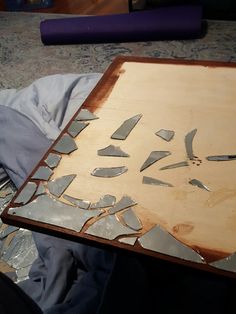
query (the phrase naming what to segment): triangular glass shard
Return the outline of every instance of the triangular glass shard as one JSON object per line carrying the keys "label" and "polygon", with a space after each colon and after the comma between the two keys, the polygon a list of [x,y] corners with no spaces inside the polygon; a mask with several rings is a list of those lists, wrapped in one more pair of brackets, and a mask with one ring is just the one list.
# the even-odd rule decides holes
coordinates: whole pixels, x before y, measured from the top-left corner
{"label": "triangular glass shard", "polygon": [[125,195],[126,196],[123,196],[119,202],[114,205],[114,207],[113,207],[108,210],[109,214],[115,214],[117,212],[129,207],[133,206],[137,204],[138,203],[129,196]]}
{"label": "triangular glass shard", "polygon": [[189,181],[189,185],[190,184],[194,186],[196,186],[202,189],[204,189],[208,191],[210,191],[210,189],[200,181],[196,179],[193,179]]}
{"label": "triangular glass shard", "polygon": [[144,176],[142,182],[144,184],[153,185],[164,186],[169,187],[173,187],[173,185],[169,183],[159,180],[155,178]]}
{"label": "triangular glass shard", "polygon": [[19,207],[15,208],[10,208],[8,212],[13,215],[23,217],[37,221],[62,227],[66,228],[80,232],[84,225],[88,220],[92,218],[100,215],[103,211],[99,209],[97,210],[86,210],[66,204],[47,195],[41,195],[33,201],[24,206]]}
{"label": "triangular glass shard", "polygon": [[109,215],[105,217],[98,220],[91,225],[85,232],[87,234],[106,239],[110,240],[114,240],[117,236],[123,235],[127,235],[136,233],[135,231],[121,224],[117,219],[115,215]]}
{"label": "triangular glass shard", "polygon": [[59,155],[53,153],[49,153],[49,154],[45,160],[45,162],[49,167],[53,169],[53,168],[57,167],[62,157]]}
{"label": "triangular glass shard", "polygon": [[49,180],[49,179],[53,173],[53,171],[48,167],[40,166],[36,171],[31,178],[33,179],[40,180],[45,180],[45,181]]}
{"label": "triangular glass shard", "polygon": [[106,156],[123,157],[129,157],[129,154],[128,154],[121,150],[122,149],[118,146],[110,145],[106,147],[97,151],[98,155],[101,156]]}
{"label": "triangular glass shard", "polygon": [[153,164],[154,163],[159,160],[170,155],[171,153],[168,151],[152,151],[149,156],[143,164],[141,168],[140,167],[140,172],[142,171]]}
{"label": "triangular glass shard", "polygon": [[72,137],[76,137],[79,133],[89,125],[89,123],[86,123],[77,121],[73,121],[70,125],[67,131],[68,131],[68,132]]}
{"label": "triangular glass shard", "polygon": [[42,183],[41,181],[40,183],[35,194],[35,196],[38,196],[46,193],[46,191],[45,187]]}
{"label": "triangular glass shard", "polygon": [[168,141],[168,142],[173,139],[175,132],[171,130],[162,129],[158,131],[155,134],[160,137],[166,141]]}
{"label": "triangular glass shard", "polygon": [[68,154],[72,152],[77,149],[77,146],[74,140],[71,136],[67,134],[63,134],[63,135],[55,145],[53,148],[53,150],[63,154]]}
{"label": "triangular glass shard", "polygon": [[24,188],[21,191],[18,195],[16,199],[15,198],[14,203],[21,204],[19,203],[25,204],[31,199],[35,192],[37,188],[37,187],[36,183],[32,182],[28,182]]}
{"label": "triangular glass shard", "polygon": [[193,148],[193,144],[192,146],[194,137],[196,135],[197,129],[194,129],[185,136],[185,145],[187,156],[190,160],[193,160],[194,159]]}
{"label": "triangular glass shard", "polygon": [[128,226],[130,228],[136,231],[138,231],[142,229],[142,224],[140,220],[136,215],[132,209],[133,208],[129,208],[121,214],[121,219],[123,220],[124,224]]}
{"label": "triangular glass shard", "polygon": [[100,199],[98,202],[91,204],[91,209],[98,208],[103,208],[110,207],[114,205],[116,201],[116,197],[112,195],[106,194],[108,195],[105,195],[101,198]]}
{"label": "triangular glass shard", "polygon": [[209,264],[212,266],[219,269],[226,270],[224,271],[236,272],[236,253],[234,253],[222,259]]}
{"label": "triangular glass shard", "polygon": [[181,162],[180,162],[168,165],[161,168],[158,170],[164,170],[177,168],[182,167],[189,166],[188,162],[187,161],[183,161]]}
{"label": "triangular glass shard", "polygon": [[171,235],[167,232],[163,230],[160,226],[157,225],[154,227],[138,239],[139,243],[143,248],[157,252],[163,254],[176,257],[181,259],[198,263],[204,263],[203,258],[196,252],[191,248],[185,245],[176,239]]}
{"label": "triangular glass shard", "polygon": [[47,186],[49,190],[50,193],[57,197],[60,197],[62,194],[67,188],[69,186],[76,176],[76,174],[70,174],[72,175],[68,175],[60,177],[49,182],[48,182]]}
{"label": "triangular glass shard", "polygon": [[120,166],[122,167],[116,167],[100,168],[96,168],[92,171],[91,175],[99,177],[109,178],[118,176],[128,171],[128,168],[124,166]]}
{"label": "triangular glass shard", "polygon": [[128,244],[133,246],[135,243],[137,239],[137,237],[123,237],[125,238],[120,238],[118,241],[121,243]]}
{"label": "triangular glass shard", "polygon": [[112,139],[125,140],[129,134],[141,118],[142,116],[142,114],[137,114],[139,115],[134,116],[129,119],[124,121],[120,127],[113,133],[111,137]]}
{"label": "triangular glass shard", "polygon": [[81,121],[85,121],[97,119],[99,118],[94,114],[88,110],[86,109],[81,109],[77,116],[76,116],[75,120]]}
{"label": "triangular glass shard", "polygon": [[75,205],[83,209],[86,209],[86,211],[89,207],[91,202],[89,201],[84,200],[72,197],[68,195],[64,194],[63,197],[65,199],[69,201],[70,203]]}

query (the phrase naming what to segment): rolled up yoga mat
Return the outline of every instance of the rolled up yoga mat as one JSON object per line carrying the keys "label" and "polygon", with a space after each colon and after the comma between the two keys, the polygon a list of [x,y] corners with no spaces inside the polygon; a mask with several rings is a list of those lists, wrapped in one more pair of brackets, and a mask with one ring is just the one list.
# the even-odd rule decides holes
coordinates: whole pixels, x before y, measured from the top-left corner
{"label": "rolled up yoga mat", "polygon": [[199,37],[202,29],[202,10],[201,6],[195,5],[187,5],[183,6],[173,6],[144,11],[134,12],[123,14],[108,15],[102,16],[85,16],[69,18],[53,19],[43,20],[40,25],[41,39],[45,45],[66,44],[98,43],[117,42],[140,41],[175,39],[190,39]]}

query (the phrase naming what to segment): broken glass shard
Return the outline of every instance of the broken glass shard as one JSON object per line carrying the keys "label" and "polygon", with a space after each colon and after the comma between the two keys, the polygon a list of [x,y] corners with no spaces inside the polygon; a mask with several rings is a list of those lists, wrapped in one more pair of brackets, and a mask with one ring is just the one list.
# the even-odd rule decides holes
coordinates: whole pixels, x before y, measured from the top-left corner
{"label": "broken glass shard", "polygon": [[16,199],[15,198],[14,203],[21,203],[26,204],[31,198],[34,194],[37,188],[37,187],[36,183],[32,182],[28,182],[24,188],[21,191],[18,195]]}
{"label": "broken glass shard", "polygon": [[92,209],[97,208],[103,208],[110,207],[114,205],[116,201],[116,197],[112,195],[107,194],[100,198],[101,199],[97,202],[92,204],[90,208]]}
{"label": "broken glass shard", "polygon": [[226,270],[224,271],[236,272],[236,253],[233,254],[222,259],[209,264],[212,266],[219,269]]}
{"label": "broken glass shard", "polygon": [[111,137],[112,139],[125,140],[129,134],[141,118],[142,116],[142,114],[137,114],[139,115],[134,116],[129,119],[124,121],[120,127],[113,133]]}
{"label": "broken glass shard", "polygon": [[66,204],[55,199],[48,195],[41,195],[33,201],[27,205],[15,208],[10,208],[8,212],[11,214],[37,221],[48,224],[50,224],[66,228],[80,232],[86,222],[90,219],[94,217],[98,216],[103,212],[101,209],[93,210],[86,210]]}
{"label": "broken glass shard", "polygon": [[45,163],[51,168],[53,168],[57,167],[61,159],[61,156],[53,153],[50,153],[46,159],[45,158]]}
{"label": "broken glass shard", "polygon": [[189,166],[188,162],[187,161],[184,161],[180,162],[168,165],[161,168],[160,169],[160,170],[164,170],[177,168],[182,167]]}
{"label": "broken glass shard", "polygon": [[234,160],[236,159],[236,155],[219,155],[217,156],[210,156],[206,157],[207,160],[212,161],[227,161]]}
{"label": "broken glass shard", "polygon": [[89,201],[84,200],[72,197],[68,195],[63,195],[63,198],[69,201],[70,203],[75,205],[83,209],[86,209],[86,211],[89,207],[91,202]]}
{"label": "broken glass shard", "polygon": [[77,146],[74,140],[70,135],[66,134],[64,134],[55,145],[53,148],[53,150],[63,154],[68,154],[72,152],[77,149]]}
{"label": "broken glass shard", "polygon": [[0,232],[0,238],[1,240],[8,236],[10,234],[20,229],[18,228],[20,227],[11,226],[7,226],[5,229]]}
{"label": "broken glass shard", "polygon": [[135,243],[137,239],[137,237],[123,237],[125,238],[120,238],[118,241],[122,243],[128,244],[133,246]]}
{"label": "broken glass shard", "polygon": [[157,132],[155,134],[163,139],[164,139],[164,140],[169,142],[174,136],[175,132],[171,130],[162,129]]}
{"label": "broken glass shard", "polygon": [[167,232],[163,230],[160,226],[157,225],[154,227],[138,239],[139,243],[143,248],[167,255],[177,257],[181,259],[190,261],[198,263],[203,263],[203,258],[196,252],[191,248],[185,245],[176,239],[171,235]]}
{"label": "broken glass shard", "polygon": [[98,220],[89,227],[85,232],[87,234],[99,237],[110,240],[114,240],[117,236],[123,235],[127,235],[136,233],[135,231],[121,224],[118,220],[115,215],[109,215],[105,217]]}
{"label": "broken glass shard", "polygon": [[150,177],[144,176],[142,182],[143,184],[154,185],[164,186],[169,187],[173,187],[173,185],[169,183],[163,181]]}
{"label": "broken glass shard", "polygon": [[48,167],[40,166],[33,175],[32,178],[33,179],[39,180],[43,180],[47,181],[51,176],[53,173],[53,171]]}
{"label": "broken glass shard", "polygon": [[118,176],[126,172],[127,172],[128,168],[125,166],[120,166],[122,167],[118,167],[100,168],[96,168],[92,171],[91,175],[99,177],[102,177],[109,178]]}
{"label": "broken glass shard", "polygon": [[195,135],[197,131],[197,129],[194,129],[185,136],[185,144],[187,156],[190,160],[193,160],[194,159],[193,148],[193,140]]}
{"label": "broken glass shard", "polygon": [[171,153],[168,151],[152,151],[149,156],[143,164],[141,168],[140,167],[140,172],[142,171],[153,164],[154,163],[159,160],[170,155]]}
{"label": "broken glass shard", "polygon": [[200,181],[196,179],[193,179],[189,181],[190,184],[194,186],[196,186],[202,189],[204,189],[208,191],[210,191],[210,189]]}
{"label": "broken glass shard", "polygon": [[97,151],[98,155],[101,156],[106,156],[123,157],[129,157],[129,154],[128,154],[121,150],[122,149],[118,146],[110,145],[106,147]]}
{"label": "broken glass shard", "polygon": [[72,175],[68,175],[57,178],[48,182],[47,186],[49,190],[50,193],[57,197],[60,197],[62,194],[67,188],[69,186],[76,176],[76,174],[70,174]]}
{"label": "broken glass shard", "polygon": [[82,121],[84,121],[97,119],[99,118],[94,114],[88,110],[86,109],[81,109],[77,116],[76,116],[75,120]]}
{"label": "broken glass shard", "polygon": [[120,215],[122,216],[120,216],[124,223],[126,225],[130,228],[134,230],[138,231],[142,229],[142,224],[140,220],[136,215],[132,209],[133,208],[129,208]]}
{"label": "broken glass shard", "polygon": [[138,203],[129,196],[125,195],[126,196],[123,196],[119,202],[114,205],[114,207],[113,207],[108,210],[109,214],[115,214],[117,212],[129,207],[133,206],[137,204]]}
{"label": "broken glass shard", "polygon": [[40,184],[38,186],[37,190],[35,194],[35,196],[38,196],[43,194],[47,192],[46,191],[45,187],[42,183],[41,181]]}
{"label": "broken glass shard", "polygon": [[76,137],[79,133],[89,125],[89,123],[80,122],[76,121],[73,121],[70,125],[67,131],[68,131],[68,132],[72,137]]}

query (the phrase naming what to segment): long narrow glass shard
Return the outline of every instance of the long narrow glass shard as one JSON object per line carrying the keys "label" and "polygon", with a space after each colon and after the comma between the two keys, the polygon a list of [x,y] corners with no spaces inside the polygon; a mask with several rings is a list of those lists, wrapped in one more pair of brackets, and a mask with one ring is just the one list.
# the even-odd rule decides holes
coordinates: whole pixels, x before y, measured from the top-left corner
{"label": "long narrow glass shard", "polygon": [[76,116],[75,120],[82,121],[86,121],[91,120],[98,119],[98,117],[87,109],[81,109],[77,116]]}
{"label": "long narrow glass shard", "polygon": [[166,141],[168,141],[168,142],[172,140],[174,136],[175,132],[171,130],[161,129],[154,134],[160,137]]}
{"label": "long narrow glass shard", "polygon": [[28,182],[26,185],[18,195],[16,199],[15,198],[14,203],[21,204],[19,203],[25,204],[31,199],[35,192],[37,188],[37,187],[36,183],[32,182]]}
{"label": "long narrow glass shard", "polygon": [[129,196],[125,195],[126,196],[123,196],[119,202],[114,205],[114,207],[113,207],[108,210],[109,214],[115,214],[117,212],[129,207],[133,206],[137,204],[138,203]]}
{"label": "long narrow glass shard", "polygon": [[125,238],[121,238],[118,240],[121,244],[122,243],[128,244],[133,246],[135,243],[137,239],[137,237],[123,237]]}
{"label": "long narrow glass shard", "polygon": [[101,156],[105,156],[122,157],[129,157],[129,154],[128,154],[121,150],[122,149],[118,146],[110,145],[106,147],[97,151],[98,155]]}
{"label": "long narrow glass shard", "polygon": [[177,168],[182,167],[189,166],[188,162],[187,161],[183,161],[181,162],[180,162],[168,165],[161,168],[158,170],[164,170]]}
{"label": "long narrow glass shard", "polygon": [[185,136],[185,145],[187,156],[190,160],[193,160],[194,159],[193,148],[193,141],[195,134],[196,136],[197,129],[194,129]]}
{"label": "long narrow glass shard", "polygon": [[212,266],[216,268],[232,272],[236,272],[236,253],[233,254],[222,259],[214,262],[209,264]]}
{"label": "long narrow glass shard", "polygon": [[125,140],[129,134],[141,118],[142,116],[142,114],[138,114],[138,115],[132,117],[127,120],[125,120],[119,128],[113,133],[111,137],[112,139]]}
{"label": "long narrow glass shard", "polygon": [[6,227],[4,230],[3,229],[0,233],[0,238],[1,240],[5,238],[10,234],[20,229],[18,228],[20,227],[11,226]]}
{"label": "long narrow glass shard", "polygon": [[49,180],[49,179],[53,173],[53,171],[48,167],[40,166],[33,175],[32,178],[33,179],[41,180],[45,180],[45,181]]}
{"label": "long narrow glass shard", "polygon": [[143,184],[154,185],[164,186],[169,187],[173,187],[173,185],[169,183],[159,180],[155,178],[144,176],[142,182]]}
{"label": "long narrow glass shard", "polygon": [[136,215],[132,209],[133,208],[129,208],[121,214],[121,217],[124,223],[130,228],[136,231],[138,231],[142,229],[142,224],[140,220]]}
{"label": "long narrow glass shard", "polygon": [[85,232],[87,234],[106,239],[110,240],[114,240],[117,236],[123,235],[127,235],[136,233],[135,231],[125,226],[118,221],[115,215],[109,215],[105,217],[98,220],[89,227]]}
{"label": "long narrow glass shard", "polygon": [[72,137],[76,137],[79,133],[89,125],[89,123],[86,123],[77,121],[73,121],[70,125],[67,131],[68,131],[68,132]]}
{"label": "long narrow glass shard", "polygon": [[189,185],[190,184],[194,186],[196,186],[202,189],[204,189],[208,191],[210,191],[210,189],[200,181],[196,179],[193,179],[189,181]]}
{"label": "long narrow glass shard", "polygon": [[86,209],[86,211],[89,207],[91,203],[92,202],[88,201],[72,197],[68,195],[64,194],[63,197],[65,199],[69,201],[70,203],[75,205],[83,209]]}
{"label": "long narrow glass shard", "polygon": [[55,145],[53,148],[53,150],[63,154],[68,154],[72,152],[77,149],[77,146],[74,140],[71,136],[67,134],[63,134],[63,135]]}
{"label": "long narrow glass shard", "polygon": [[118,167],[100,168],[96,168],[92,171],[91,175],[99,177],[109,178],[118,176],[128,171],[128,168],[125,166],[120,166],[122,167]]}
{"label": "long narrow glass shard", "polygon": [[236,160],[236,155],[220,155],[216,156],[210,156],[206,157],[207,160],[212,161],[225,161]]}
{"label": "long narrow glass shard", "polygon": [[48,182],[47,186],[49,190],[50,193],[57,197],[60,197],[62,194],[67,188],[69,186],[76,176],[76,174],[70,174],[72,175],[68,175],[57,178]]}
{"label": "long narrow glass shard", "polygon": [[57,167],[62,157],[59,155],[52,153],[50,153],[45,160],[45,162],[50,168],[54,168]]}
{"label": "long narrow glass shard", "polygon": [[42,183],[41,181],[40,183],[35,194],[35,196],[38,196],[46,193],[46,191],[45,187]]}
{"label": "long narrow glass shard", "polygon": [[87,221],[92,218],[100,215],[103,211],[99,209],[97,210],[86,210],[66,204],[57,200],[53,198],[48,195],[42,195],[30,203],[24,206],[9,209],[9,214],[13,214],[17,216],[23,217],[37,221],[58,226],[66,228],[80,232],[82,228]]}
{"label": "long narrow glass shard", "polygon": [[4,188],[11,180],[8,178],[7,178],[2,181],[1,182],[0,186],[0,190]]}
{"label": "long narrow glass shard", "polygon": [[180,242],[167,232],[163,230],[160,226],[157,225],[154,227],[138,239],[139,243],[143,248],[167,255],[177,257],[181,259],[190,261],[198,263],[204,263],[203,258],[199,254],[189,247]]}
{"label": "long narrow glass shard", "polygon": [[140,173],[142,171],[153,164],[154,163],[159,160],[170,155],[171,153],[168,151],[152,151],[149,156],[143,164],[140,169]]}
{"label": "long narrow glass shard", "polygon": [[112,195],[107,194],[100,198],[100,200],[98,202],[91,204],[90,209],[100,208],[104,208],[113,206],[114,205],[116,201],[116,197]]}

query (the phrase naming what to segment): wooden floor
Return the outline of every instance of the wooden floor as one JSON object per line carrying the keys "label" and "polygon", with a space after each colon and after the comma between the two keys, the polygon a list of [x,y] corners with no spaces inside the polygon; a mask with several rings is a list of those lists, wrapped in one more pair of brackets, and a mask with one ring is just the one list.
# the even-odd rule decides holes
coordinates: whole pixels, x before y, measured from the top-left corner
{"label": "wooden floor", "polygon": [[[125,13],[129,12],[129,0],[72,0],[53,0],[53,7],[39,10],[34,10],[34,12],[60,13],[73,14],[94,15],[114,14],[117,13]],[[5,1],[4,0],[0,0],[0,11],[6,10]]]}

